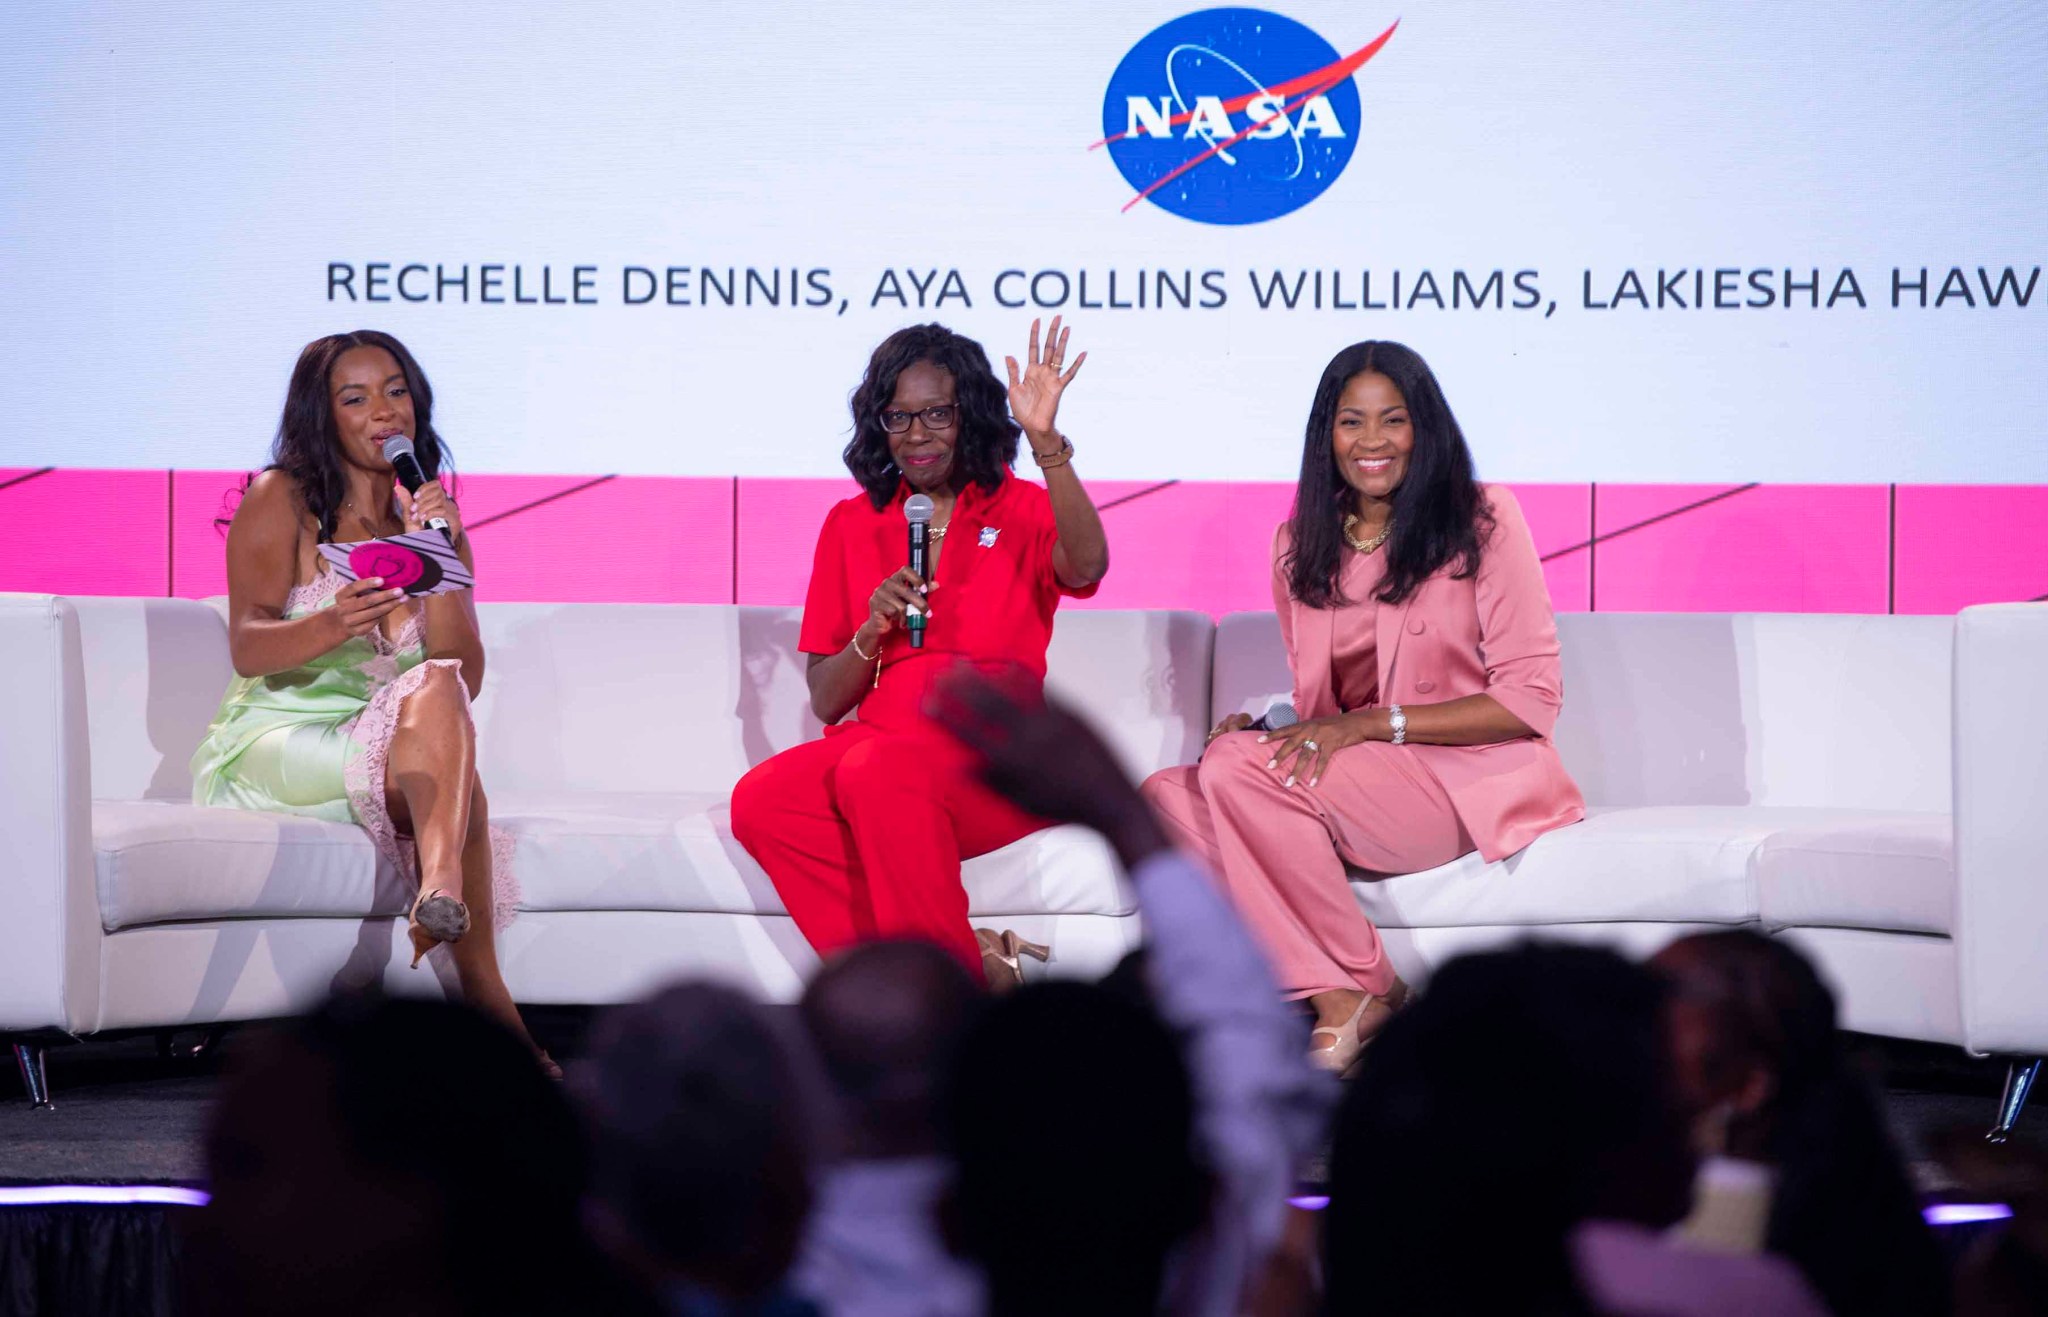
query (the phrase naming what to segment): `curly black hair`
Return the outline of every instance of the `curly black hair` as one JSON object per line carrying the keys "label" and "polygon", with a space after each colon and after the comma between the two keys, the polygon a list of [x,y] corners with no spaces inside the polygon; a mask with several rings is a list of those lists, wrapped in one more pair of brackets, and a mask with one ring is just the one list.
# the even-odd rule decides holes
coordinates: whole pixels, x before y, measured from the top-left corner
{"label": "curly black hair", "polygon": [[994,493],[1018,455],[1021,429],[1009,416],[1006,390],[996,376],[982,344],[935,323],[907,327],[892,334],[874,350],[862,381],[849,398],[854,432],[843,453],[846,466],[878,511],[888,505],[898,491],[902,475],[893,459],[879,415],[892,402],[898,375],[913,364],[924,361],[948,372],[954,378],[958,413],[954,466],[955,489],[970,483]]}
{"label": "curly black hair", "polygon": [[1399,343],[1367,340],[1342,349],[1328,364],[1318,385],[1306,428],[1301,472],[1290,523],[1292,545],[1283,563],[1292,596],[1317,609],[1344,605],[1340,583],[1344,548],[1343,521],[1354,508],[1354,491],[1343,479],[1333,450],[1332,435],[1339,398],[1351,379],[1368,371],[1386,376],[1398,389],[1410,413],[1414,441],[1405,477],[1393,496],[1393,530],[1385,548],[1385,573],[1374,597],[1387,604],[1400,604],[1425,580],[1450,564],[1459,580],[1475,575],[1492,521],[1481,494],[1469,448],[1434,375],[1419,354]]}
{"label": "curly black hair", "polygon": [[[427,481],[446,478],[453,495],[452,454],[432,425],[433,394],[428,380],[411,352],[395,336],[373,329],[326,335],[306,345],[292,370],[281,419],[265,470],[281,470],[295,482],[302,503],[318,524],[318,541],[331,543],[346,490],[341,452],[330,395],[332,370],[342,354],[359,347],[379,347],[392,355],[402,371],[413,402],[415,454]],[[231,519],[231,508],[215,524],[224,528]]]}

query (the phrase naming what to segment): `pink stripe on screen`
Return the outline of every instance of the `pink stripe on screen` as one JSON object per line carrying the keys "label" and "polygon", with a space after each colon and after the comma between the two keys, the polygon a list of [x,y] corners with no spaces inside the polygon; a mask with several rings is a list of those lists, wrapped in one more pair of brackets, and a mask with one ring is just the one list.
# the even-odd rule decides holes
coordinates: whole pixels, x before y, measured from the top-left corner
{"label": "pink stripe on screen", "polygon": [[1896,557],[1896,608],[1901,613],[1948,614],[1971,604],[2036,600],[2048,595],[2048,486],[1901,486],[1897,488]]}
{"label": "pink stripe on screen", "polygon": [[593,483],[597,478],[476,475],[464,479],[462,505],[475,542],[479,601],[727,603],[733,598],[733,480],[722,478],[617,477]]}
{"label": "pink stripe on screen", "polygon": [[1275,527],[1289,515],[1294,487],[1291,482],[1184,482],[1165,485],[1143,482],[1095,481],[1087,485],[1101,511],[1110,551],[1110,572],[1090,601],[1070,601],[1066,606],[1101,608],[1176,608],[1219,615],[1232,611],[1271,610],[1271,547]]}
{"label": "pink stripe on screen", "polygon": [[1596,489],[1599,542],[1595,564],[1595,606],[1602,611],[1739,611],[1885,613],[1888,605],[1889,493],[1887,486],[1695,486],[1599,484]]}
{"label": "pink stripe on screen", "polygon": [[231,517],[239,502],[239,492],[249,473],[242,471],[182,470],[172,473],[172,592],[182,598],[205,598],[227,594],[225,527],[214,524],[217,517]]}
{"label": "pink stripe on screen", "polygon": [[35,468],[0,468],[0,547],[0,591],[89,595],[165,595],[169,579],[168,476],[163,470],[60,469],[37,475]]}

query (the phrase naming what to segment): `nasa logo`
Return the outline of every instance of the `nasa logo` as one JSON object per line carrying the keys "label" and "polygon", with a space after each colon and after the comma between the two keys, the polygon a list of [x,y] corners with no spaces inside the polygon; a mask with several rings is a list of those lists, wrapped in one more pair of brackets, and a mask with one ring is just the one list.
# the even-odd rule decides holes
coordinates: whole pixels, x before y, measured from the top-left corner
{"label": "nasa logo", "polygon": [[1123,208],[1126,212],[1146,200],[1184,218],[1210,224],[1252,224],[1286,215],[1313,201],[1336,181],[1355,151],[1360,125],[1360,101],[1352,75],[1386,45],[1399,22],[1345,58],[1316,32],[1282,15],[1250,8],[1216,8],[1189,14],[1160,25],[1131,48],[1110,79],[1103,103],[1103,138],[1090,149],[1105,148],[1136,194]]}

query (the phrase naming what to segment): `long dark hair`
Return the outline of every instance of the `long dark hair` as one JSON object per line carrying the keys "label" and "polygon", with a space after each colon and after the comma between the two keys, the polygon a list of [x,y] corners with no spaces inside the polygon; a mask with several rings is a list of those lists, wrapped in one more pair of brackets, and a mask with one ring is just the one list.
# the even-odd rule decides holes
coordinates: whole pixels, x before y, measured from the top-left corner
{"label": "long dark hair", "polygon": [[[265,470],[280,470],[295,482],[300,500],[318,524],[318,542],[332,541],[345,492],[345,478],[330,392],[331,374],[340,356],[357,347],[378,347],[390,353],[402,370],[413,402],[415,454],[428,481],[446,477],[454,494],[452,455],[432,425],[433,393],[429,382],[411,352],[394,336],[377,330],[359,330],[316,338],[302,350],[290,376],[283,412]],[[215,522],[224,527],[231,518],[231,509]]]}
{"label": "long dark hair", "polygon": [[1368,371],[1386,376],[1400,392],[1409,412],[1414,442],[1405,477],[1393,496],[1393,531],[1385,547],[1385,572],[1375,597],[1388,604],[1400,604],[1426,579],[1451,564],[1459,580],[1476,574],[1491,518],[1484,506],[1469,448],[1434,375],[1419,354],[1400,343],[1366,340],[1343,349],[1330,361],[1319,381],[1306,428],[1302,466],[1290,524],[1291,546],[1284,563],[1292,595],[1313,608],[1332,608],[1345,603],[1339,583],[1344,549],[1343,521],[1353,508],[1353,490],[1342,478],[1331,444],[1338,399],[1351,378]]}
{"label": "long dark hair", "polygon": [[999,487],[1017,456],[1020,428],[1008,415],[1006,390],[997,379],[982,345],[937,323],[909,326],[889,336],[875,349],[862,380],[849,400],[855,430],[842,455],[848,468],[878,510],[887,506],[898,490],[902,474],[894,462],[879,415],[892,401],[898,375],[913,364],[926,361],[952,374],[958,410],[954,466],[956,481],[970,482],[991,493]]}

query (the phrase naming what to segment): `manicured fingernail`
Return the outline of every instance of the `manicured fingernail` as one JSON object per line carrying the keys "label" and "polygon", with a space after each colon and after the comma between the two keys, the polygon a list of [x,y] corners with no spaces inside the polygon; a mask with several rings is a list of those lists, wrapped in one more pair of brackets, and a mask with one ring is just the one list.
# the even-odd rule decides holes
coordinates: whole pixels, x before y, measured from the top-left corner
{"label": "manicured fingernail", "polygon": [[1265,744],[1270,738],[1266,735],[1262,734],[1258,739],[1258,744]]}
{"label": "manicured fingernail", "polygon": [[1290,775],[1285,781],[1285,787],[1292,788],[1295,784],[1296,780],[1294,776]]}
{"label": "manicured fingernail", "polygon": [[1313,787],[1319,784],[1319,777],[1310,779],[1309,785]]}
{"label": "manicured fingernail", "polygon": [[384,580],[380,577],[370,578],[369,584],[373,586],[381,586]]}
{"label": "manicured fingernail", "polygon": [[1277,768],[1277,757],[1269,760],[1267,767],[1269,770]]}

